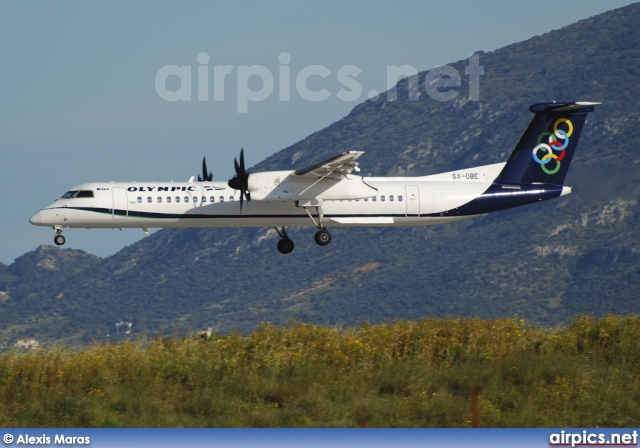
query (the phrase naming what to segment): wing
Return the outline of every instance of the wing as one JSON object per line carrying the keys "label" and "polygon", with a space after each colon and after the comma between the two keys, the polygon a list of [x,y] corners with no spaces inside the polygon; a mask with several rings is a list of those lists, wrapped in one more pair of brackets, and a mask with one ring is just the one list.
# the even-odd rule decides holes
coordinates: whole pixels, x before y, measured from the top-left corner
{"label": "wing", "polygon": [[298,186],[296,200],[309,199],[317,200],[356,199],[374,196],[378,191],[366,184],[361,176],[347,176],[354,170],[359,171],[357,160],[365,151],[348,151],[325,161],[306,168],[295,171],[290,179]]}
{"label": "wing", "polygon": [[357,158],[364,154],[364,151],[348,151],[331,158],[327,160],[306,168],[298,170],[293,173],[297,176],[303,176],[308,178],[319,179],[331,178],[338,179],[344,178],[354,170],[359,171],[358,166]]}

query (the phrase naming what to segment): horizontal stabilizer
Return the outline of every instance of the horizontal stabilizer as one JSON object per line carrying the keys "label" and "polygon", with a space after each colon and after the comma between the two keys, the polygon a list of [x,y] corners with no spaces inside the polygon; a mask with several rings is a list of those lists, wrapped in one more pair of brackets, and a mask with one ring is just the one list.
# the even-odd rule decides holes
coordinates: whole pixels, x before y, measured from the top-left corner
{"label": "horizontal stabilizer", "polygon": [[593,106],[601,104],[597,102],[553,102],[549,103],[538,103],[530,106],[530,111],[534,113],[566,112],[566,111],[575,113],[579,112],[593,112],[594,108]]}

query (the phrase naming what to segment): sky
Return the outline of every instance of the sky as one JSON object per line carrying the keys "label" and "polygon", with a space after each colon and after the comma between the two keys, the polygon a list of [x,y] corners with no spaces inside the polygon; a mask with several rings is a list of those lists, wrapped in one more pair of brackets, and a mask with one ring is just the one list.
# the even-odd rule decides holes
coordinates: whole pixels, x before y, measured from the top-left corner
{"label": "sky", "polygon": [[[621,0],[541,0],[530,2],[453,0],[443,1],[256,1],[213,2],[197,1],[113,1],[1,2],[0,7],[0,236],[0,262],[7,264],[42,244],[52,244],[53,229],[29,225],[29,217],[77,184],[95,181],[185,181],[199,173],[203,155],[215,180],[226,180],[233,176],[233,160],[243,146],[248,167],[343,118],[362,101],[389,88],[388,67],[410,66],[422,71],[464,59],[476,51],[492,51],[634,2]],[[66,246],[105,257],[146,236],[141,229],[65,229]]]}

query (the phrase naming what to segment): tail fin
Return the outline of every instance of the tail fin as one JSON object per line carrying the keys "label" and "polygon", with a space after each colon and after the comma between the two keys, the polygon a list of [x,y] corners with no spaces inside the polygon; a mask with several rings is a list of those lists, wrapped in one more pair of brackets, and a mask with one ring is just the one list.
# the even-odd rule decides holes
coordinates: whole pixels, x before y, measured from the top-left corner
{"label": "tail fin", "polygon": [[535,114],[534,118],[516,146],[505,166],[495,182],[497,183],[519,185],[535,183],[562,185],[575,151],[587,114],[594,111],[594,106],[601,103],[573,102],[561,103],[540,103],[530,106],[530,111]]}

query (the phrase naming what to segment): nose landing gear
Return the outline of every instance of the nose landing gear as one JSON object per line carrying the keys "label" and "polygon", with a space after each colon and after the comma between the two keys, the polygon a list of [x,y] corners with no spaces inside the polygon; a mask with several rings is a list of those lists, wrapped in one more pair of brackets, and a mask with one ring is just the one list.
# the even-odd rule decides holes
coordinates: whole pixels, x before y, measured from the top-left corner
{"label": "nose landing gear", "polygon": [[62,234],[62,229],[60,228],[54,228],[56,233],[54,237],[54,242],[57,246],[61,246],[65,244],[66,240],[66,239]]}

